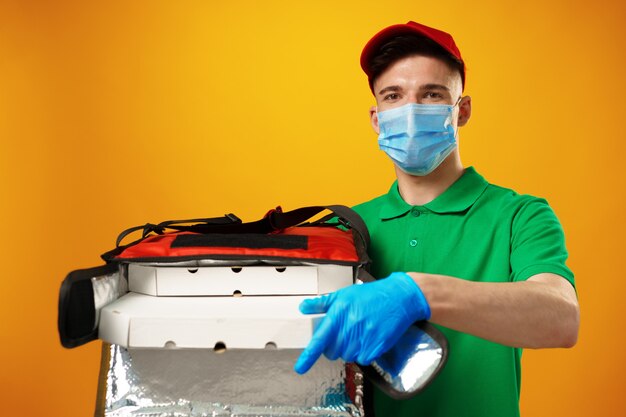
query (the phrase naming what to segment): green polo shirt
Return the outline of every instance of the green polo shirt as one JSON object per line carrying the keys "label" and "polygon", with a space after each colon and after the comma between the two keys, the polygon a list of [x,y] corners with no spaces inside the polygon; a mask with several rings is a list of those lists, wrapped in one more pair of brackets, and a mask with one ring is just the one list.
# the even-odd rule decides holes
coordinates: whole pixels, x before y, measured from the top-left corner
{"label": "green polo shirt", "polygon": [[[565,264],[567,257],[562,228],[554,213],[545,200],[527,195],[520,195],[511,190],[490,184],[471,167],[466,169],[465,174],[437,198],[424,206],[411,206],[401,198],[396,181],[387,194],[354,207],[367,224],[371,237],[370,256],[372,260],[372,274],[379,279],[397,271],[411,271],[446,275],[477,282],[508,282],[525,280],[538,273],[553,273],[562,276],[574,285],[573,273]],[[448,362],[439,376],[417,397],[407,400],[393,400],[378,390],[375,394],[376,416],[447,417],[500,417],[519,416],[520,370],[521,349],[508,347],[446,328],[438,326],[448,338],[450,347]]]}

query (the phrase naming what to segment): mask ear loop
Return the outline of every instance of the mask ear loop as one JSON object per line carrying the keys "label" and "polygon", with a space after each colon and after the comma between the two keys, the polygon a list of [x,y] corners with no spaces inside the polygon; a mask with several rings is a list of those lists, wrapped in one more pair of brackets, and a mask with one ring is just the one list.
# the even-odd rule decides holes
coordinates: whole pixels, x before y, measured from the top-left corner
{"label": "mask ear loop", "polygon": [[[459,104],[463,97],[462,94],[451,108],[451,111]],[[458,136],[459,130],[458,125],[454,133],[454,138],[458,145]]]}

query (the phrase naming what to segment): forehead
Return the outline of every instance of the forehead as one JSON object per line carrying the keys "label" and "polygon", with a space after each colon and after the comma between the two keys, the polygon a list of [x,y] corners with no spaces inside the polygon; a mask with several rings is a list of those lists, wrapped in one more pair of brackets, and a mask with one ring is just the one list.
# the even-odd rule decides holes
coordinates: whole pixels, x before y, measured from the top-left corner
{"label": "forehead", "polygon": [[392,86],[398,86],[405,89],[418,89],[422,86],[427,85],[437,84],[446,86],[451,92],[461,94],[462,88],[462,83],[460,74],[456,71],[448,66],[445,62],[437,58],[419,55],[414,55],[397,60],[393,63],[375,79],[373,86],[376,94],[382,89]]}

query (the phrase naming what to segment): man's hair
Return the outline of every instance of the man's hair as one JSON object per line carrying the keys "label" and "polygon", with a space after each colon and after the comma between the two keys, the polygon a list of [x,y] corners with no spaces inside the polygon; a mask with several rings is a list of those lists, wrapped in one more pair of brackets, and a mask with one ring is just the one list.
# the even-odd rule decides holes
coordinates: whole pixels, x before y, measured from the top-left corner
{"label": "man's hair", "polygon": [[370,88],[374,91],[373,86],[376,79],[390,66],[397,61],[410,56],[419,55],[431,57],[439,59],[445,63],[449,68],[459,73],[464,84],[464,78],[463,63],[458,60],[437,43],[427,37],[413,34],[397,36],[383,44],[373,56],[370,61],[371,76],[369,78]]}

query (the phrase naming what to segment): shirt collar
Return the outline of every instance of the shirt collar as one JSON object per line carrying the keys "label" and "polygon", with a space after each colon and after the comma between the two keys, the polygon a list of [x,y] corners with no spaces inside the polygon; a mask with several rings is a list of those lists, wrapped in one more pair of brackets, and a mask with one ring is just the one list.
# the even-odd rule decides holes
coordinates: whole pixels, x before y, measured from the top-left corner
{"label": "shirt collar", "polygon": [[[463,212],[472,206],[484,191],[489,183],[472,167],[468,167],[462,176],[440,195],[430,202],[421,207],[440,214]],[[402,198],[399,192],[398,185],[396,180],[391,187],[381,208],[380,212],[380,216],[382,220],[390,219],[402,216],[409,212],[413,206],[405,202]]]}

